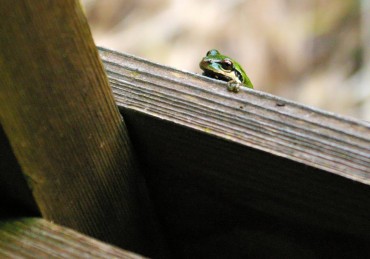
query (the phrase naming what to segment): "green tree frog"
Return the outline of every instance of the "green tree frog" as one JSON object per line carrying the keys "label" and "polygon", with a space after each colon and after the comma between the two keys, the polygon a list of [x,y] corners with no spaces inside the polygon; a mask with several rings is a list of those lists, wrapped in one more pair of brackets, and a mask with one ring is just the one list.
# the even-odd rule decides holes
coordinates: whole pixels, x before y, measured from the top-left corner
{"label": "green tree frog", "polygon": [[228,91],[238,92],[240,89],[240,85],[253,89],[253,85],[243,69],[238,62],[228,57],[223,55],[216,49],[213,49],[208,51],[205,57],[201,61],[199,65],[203,71],[203,75],[213,78],[228,82]]}

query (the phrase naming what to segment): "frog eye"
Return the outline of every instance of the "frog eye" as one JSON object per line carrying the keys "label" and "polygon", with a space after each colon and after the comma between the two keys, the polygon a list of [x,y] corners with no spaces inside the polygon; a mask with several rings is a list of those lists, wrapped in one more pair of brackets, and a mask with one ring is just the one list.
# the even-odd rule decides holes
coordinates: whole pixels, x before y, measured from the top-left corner
{"label": "frog eye", "polygon": [[215,49],[211,49],[213,50],[209,50],[206,55],[207,56],[212,55],[210,56],[218,55],[221,53],[217,50]]}
{"label": "frog eye", "polygon": [[231,60],[229,59],[224,59],[221,64],[222,69],[225,70],[229,71],[233,70],[234,66]]}

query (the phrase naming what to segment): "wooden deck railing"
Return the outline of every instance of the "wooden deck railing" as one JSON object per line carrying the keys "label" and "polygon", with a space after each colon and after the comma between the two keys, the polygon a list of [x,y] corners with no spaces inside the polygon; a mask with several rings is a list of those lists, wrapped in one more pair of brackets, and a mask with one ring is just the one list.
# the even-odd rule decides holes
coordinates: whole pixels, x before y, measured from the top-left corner
{"label": "wooden deck railing", "polygon": [[[156,258],[243,257],[260,257],[272,255],[276,258],[297,257],[352,257],[370,255],[368,244],[370,240],[370,124],[366,122],[344,117],[302,105],[256,90],[245,89],[237,94],[228,92],[224,83],[102,48],[97,52],[91,38],[85,18],[75,1],[51,2],[44,0],[36,3],[32,1],[3,2],[0,6],[2,28],[0,32],[0,99],[1,123],[7,136],[0,132],[0,191],[4,198],[0,204],[0,255],[46,256],[61,255],[136,257],[111,245]],[[89,235],[110,244],[104,244],[74,231]],[[34,219],[39,212],[44,219]]]}

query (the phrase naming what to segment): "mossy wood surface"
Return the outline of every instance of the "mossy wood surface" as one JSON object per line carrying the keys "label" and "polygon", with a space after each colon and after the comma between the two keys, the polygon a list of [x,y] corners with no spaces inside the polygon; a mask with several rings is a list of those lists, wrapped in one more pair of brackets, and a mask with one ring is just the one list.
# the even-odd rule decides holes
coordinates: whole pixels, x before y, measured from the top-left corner
{"label": "mossy wood surface", "polygon": [[146,176],[148,186],[173,254],[179,257],[248,257],[303,258],[314,258],[318,256],[338,257],[370,255],[370,208],[369,204],[370,190],[370,129],[368,123],[335,115],[298,104],[264,93],[246,89],[237,94],[226,91],[226,84],[196,75],[172,69],[137,58],[103,49],[99,49],[117,102],[126,120],[129,132],[142,166],[148,168]]}
{"label": "mossy wood surface", "polygon": [[137,169],[124,122],[116,106],[86,20],[78,1],[74,0],[59,1],[43,0],[39,1],[22,0],[18,1],[0,1],[0,117],[2,125],[43,217],[105,241],[147,255],[154,255],[161,250],[160,240],[150,206],[143,177]]}
{"label": "mossy wood surface", "polygon": [[35,218],[20,218],[14,219],[0,220],[0,257],[3,258],[118,258],[137,259],[145,257],[117,248],[67,228],[54,224],[43,219]]}

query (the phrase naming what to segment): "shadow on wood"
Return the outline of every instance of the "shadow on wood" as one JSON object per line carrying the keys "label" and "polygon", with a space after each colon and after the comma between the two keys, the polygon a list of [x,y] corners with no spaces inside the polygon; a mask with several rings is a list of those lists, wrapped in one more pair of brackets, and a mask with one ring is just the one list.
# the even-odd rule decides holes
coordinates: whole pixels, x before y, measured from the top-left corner
{"label": "shadow on wood", "polygon": [[[154,207],[173,257],[178,258],[246,258],[284,258],[351,257],[370,256],[370,210],[369,206],[370,128],[368,123],[342,117],[307,107],[257,91],[244,90],[237,95],[227,92],[225,84],[206,78],[165,67],[133,57],[100,48],[101,54],[117,104],[126,122],[130,139],[137,154]],[[111,226],[124,231],[121,225]]]}
{"label": "shadow on wood", "polygon": [[369,205],[370,189],[367,185],[370,181],[370,128],[368,123],[342,117],[301,105],[257,91],[245,90],[236,95],[228,92],[224,83],[169,68],[130,56],[102,49],[100,51],[116,100],[127,123],[130,135],[138,154],[141,166],[145,166],[147,183],[168,240],[176,257],[204,257],[237,258],[245,256],[284,258],[288,257],[351,256],[370,254],[367,244],[370,240],[370,210]]}

